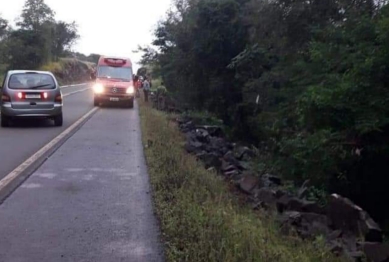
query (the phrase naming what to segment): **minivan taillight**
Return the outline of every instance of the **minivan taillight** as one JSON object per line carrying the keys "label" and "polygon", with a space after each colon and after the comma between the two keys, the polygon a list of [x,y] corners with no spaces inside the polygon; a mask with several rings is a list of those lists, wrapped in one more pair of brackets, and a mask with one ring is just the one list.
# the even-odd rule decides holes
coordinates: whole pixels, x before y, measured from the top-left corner
{"label": "minivan taillight", "polygon": [[7,95],[3,94],[1,98],[2,101],[5,102],[10,102],[10,97]]}
{"label": "minivan taillight", "polygon": [[61,103],[62,101],[62,95],[57,95],[55,98],[55,102],[57,102]]}

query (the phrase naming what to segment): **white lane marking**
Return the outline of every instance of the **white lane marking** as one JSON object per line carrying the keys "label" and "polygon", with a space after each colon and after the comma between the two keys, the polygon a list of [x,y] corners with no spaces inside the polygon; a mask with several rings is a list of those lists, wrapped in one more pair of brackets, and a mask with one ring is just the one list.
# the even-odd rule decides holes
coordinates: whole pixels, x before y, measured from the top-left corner
{"label": "white lane marking", "polygon": [[86,169],[80,168],[67,168],[66,171],[71,172],[81,172],[85,170]]}
{"label": "white lane marking", "polygon": [[52,179],[56,177],[58,175],[54,173],[39,173],[35,175],[42,178]]}
{"label": "white lane marking", "polygon": [[35,183],[28,183],[21,185],[22,188],[26,188],[30,189],[41,188],[42,186],[41,184]]}
{"label": "white lane marking", "polygon": [[81,84],[68,85],[60,86],[60,88],[74,87],[89,84],[87,83],[79,83]]}
{"label": "white lane marking", "polygon": [[43,147],[38,151],[17,167],[5,177],[0,181],[0,191],[4,190],[10,183],[16,179],[29,167],[36,161],[51,149],[55,146],[64,138],[74,130],[85,120],[99,109],[96,107],[92,109],[78,120],[60,134]]}
{"label": "white lane marking", "polygon": [[71,92],[63,95],[63,97],[66,97],[70,95],[78,93],[83,92],[90,89],[89,87],[87,88]]}

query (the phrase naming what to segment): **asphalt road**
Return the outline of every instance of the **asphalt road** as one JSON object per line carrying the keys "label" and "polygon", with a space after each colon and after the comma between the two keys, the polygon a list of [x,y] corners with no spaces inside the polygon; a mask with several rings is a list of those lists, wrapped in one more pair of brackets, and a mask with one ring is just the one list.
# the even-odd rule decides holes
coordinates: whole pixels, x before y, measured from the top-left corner
{"label": "asphalt road", "polygon": [[[101,108],[33,174],[0,206],[0,262],[51,262],[56,261],[87,262],[114,262],[123,261],[146,262],[163,261],[162,249],[159,240],[159,230],[153,211],[146,165],[144,159],[137,105],[135,109]],[[76,112],[87,111],[92,97],[85,93],[67,99],[67,123],[71,122],[72,117],[76,118]],[[37,134],[51,130],[35,128],[20,129],[20,134],[27,132]],[[26,134],[23,139],[29,139]]]}
{"label": "asphalt road", "polygon": [[85,90],[89,86],[85,84],[80,86],[68,87],[63,88],[62,92],[64,96],[64,106],[63,110],[64,116],[64,123],[62,127],[55,127],[52,121],[48,120],[36,120],[19,122],[15,122],[15,125],[9,128],[0,128],[0,180],[20,164],[59,134],[86,113],[93,108],[93,98],[91,89]]}

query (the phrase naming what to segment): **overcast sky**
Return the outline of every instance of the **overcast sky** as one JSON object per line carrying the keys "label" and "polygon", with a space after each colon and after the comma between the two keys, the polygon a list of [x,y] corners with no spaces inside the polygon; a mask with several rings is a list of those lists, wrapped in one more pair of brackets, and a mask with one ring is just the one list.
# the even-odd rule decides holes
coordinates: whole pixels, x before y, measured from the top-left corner
{"label": "overcast sky", "polygon": [[[140,59],[140,54],[133,54],[132,51],[136,49],[138,45],[143,45],[150,44],[153,38],[152,32],[157,22],[165,15],[171,4],[171,0],[44,0],[56,13],[56,19],[68,22],[75,21],[78,25],[79,33],[81,37],[73,50],[87,54],[96,53],[106,55],[125,56],[130,57],[135,64],[135,71],[138,67],[136,63]],[[25,0],[0,0],[0,14],[9,21],[13,23],[20,14]]]}

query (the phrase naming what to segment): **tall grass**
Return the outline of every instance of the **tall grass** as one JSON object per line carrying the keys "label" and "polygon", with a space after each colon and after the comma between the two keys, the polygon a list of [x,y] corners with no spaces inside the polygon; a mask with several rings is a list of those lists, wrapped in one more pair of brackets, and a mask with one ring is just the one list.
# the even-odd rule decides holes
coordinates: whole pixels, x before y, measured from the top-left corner
{"label": "tall grass", "polygon": [[141,123],[146,157],[148,165],[157,215],[160,220],[162,232],[166,247],[166,256],[168,261],[213,261],[228,262],[237,261],[241,262],[258,261],[296,262],[315,261],[343,261],[334,257],[324,249],[321,241],[305,242],[297,238],[281,236],[272,220],[241,205],[229,190],[227,183],[216,175],[204,169],[202,165],[193,157],[184,153],[182,146],[184,142],[182,135],[166,114],[154,110],[148,105],[141,101],[140,106]]}

